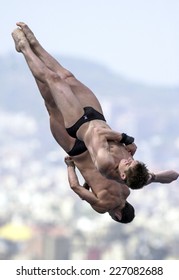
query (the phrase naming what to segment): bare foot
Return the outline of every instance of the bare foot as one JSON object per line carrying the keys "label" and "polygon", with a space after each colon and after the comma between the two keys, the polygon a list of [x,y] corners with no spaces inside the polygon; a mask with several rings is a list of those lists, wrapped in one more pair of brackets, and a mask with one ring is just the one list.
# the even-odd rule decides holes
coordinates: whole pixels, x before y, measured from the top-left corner
{"label": "bare foot", "polygon": [[36,38],[34,34],[28,26],[28,25],[22,22],[17,22],[16,25],[20,27],[25,35],[29,43],[32,47],[36,45],[37,43],[38,45],[38,40]]}
{"label": "bare foot", "polygon": [[22,52],[22,50],[28,43],[28,42],[22,30],[18,28],[16,29],[12,32],[12,36],[14,40],[15,44],[15,47],[18,52]]}

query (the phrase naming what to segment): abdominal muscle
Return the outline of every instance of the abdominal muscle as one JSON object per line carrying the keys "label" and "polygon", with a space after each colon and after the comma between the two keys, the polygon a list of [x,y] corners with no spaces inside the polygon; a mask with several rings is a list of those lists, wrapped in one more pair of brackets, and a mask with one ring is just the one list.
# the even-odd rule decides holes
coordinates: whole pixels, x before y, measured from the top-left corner
{"label": "abdominal muscle", "polygon": [[90,121],[81,125],[77,132],[77,138],[83,141],[87,144],[89,144],[90,143],[93,136],[95,136],[95,129],[97,128],[102,129],[106,128],[108,129],[110,128],[106,123],[105,121],[99,120],[94,120]]}
{"label": "abdominal muscle", "polygon": [[[77,134],[77,138],[82,141],[84,141],[86,146],[88,149],[90,153],[93,158],[93,163],[96,155],[94,153],[93,146],[98,143],[92,143],[93,139],[97,139],[96,135],[96,131],[95,129],[99,127],[99,129],[111,129],[106,123],[105,121],[99,120],[95,120],[85,123],[78,129]],[[131,157],[130,153],[127,151],[124,145],[118,142],[114,141],[108,141],[109,146],[109,150],[110,154],[116,158],[116,154],[118,160],[125,159],[129,159],[127,158]]]}
{"label": "abdominal muscle", "polygon": [[127,150],[123,144],[115,142],[116,141],[108,141],[109,145],[109,150],[111,155],[115,158],[119,160],[119,161],[123,159],[128,159],[130,157],[131,159],[131,155]]}

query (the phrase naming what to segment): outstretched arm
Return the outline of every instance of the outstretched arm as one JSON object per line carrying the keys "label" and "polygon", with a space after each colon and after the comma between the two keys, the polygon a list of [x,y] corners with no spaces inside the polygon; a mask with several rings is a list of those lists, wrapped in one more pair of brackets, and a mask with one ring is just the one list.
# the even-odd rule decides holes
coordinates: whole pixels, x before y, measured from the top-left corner
{"label": "outstretched arm", "polygon": [[86,200],[89,204],[93,205],[97,203],[98,202],[98,198],[91,192],[79,184],[79,182],[75,169],[75,165],[73,161],[70,157],[66,157],[65,160],[66,166],[67,164],[68,180],[71,188],[82,200]]}
{"label": "outstretched arm", "polygon": [[148,181],[146,185],[150,184],[151,183],[160,183],[165,184],[170,183],[177,179],[179,177],[179,173],[175,171],[171,170],[165,170],[167,171],[163,171],[155,173],[150,173],[150,176]]}

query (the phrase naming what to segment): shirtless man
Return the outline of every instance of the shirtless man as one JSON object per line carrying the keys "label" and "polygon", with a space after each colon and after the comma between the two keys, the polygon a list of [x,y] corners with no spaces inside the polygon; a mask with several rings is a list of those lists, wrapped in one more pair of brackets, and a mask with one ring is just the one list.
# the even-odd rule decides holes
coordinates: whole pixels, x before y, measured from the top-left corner
{"label": "shirtless man", "polygon": [[[12,34],[18,52],[22,52],[31,71],[36,80],[40,81],[48,87],[53,97],[54,102],[63,115],[66,130],[71,137],[83,141],[89,152],[95,166],[100,173],[107,178],[116,180],[121,183],[126,184],[131,188],[135,189],[143,187],[146,183],[149,177],[149,173],[145,165],[132,157],[135,152],[136,148],[135,144],[133,142],[135,138],[113,131],[105,121],[101,107],[97,99],[90,89],[89,89],[76,79],[69,71],[65,69],[53,58],[44,50],[26,24],[22,23],[16,23],[21,28],[17,28]],[[51,67],[51,63],[53,63],[53,68]]]}
{"label": "shirtless man", "polygon": [[[130,193],[129,188],[124,184],[120,184],[113,180],[107,179],[99,173],[99,172],[95,167],[91,159],[90,155],[82,141],[76,140],[68,135],[66,130],[61,112],[57,107],[49,88],[46,84],[41,82],[36,79],[37,84],[44,101],[49,114],[51,131],[58,144],[72,157],[66,157],[65,161],[67,165],[68,177],[71,188],[83,199],[89,203],[95,211],[102,214],[108,212],[115,221],[123,223],[128,223],[132,221],[134,217],[134,208],[126,200]],[[19,24],[21,25],[26,36],[33,51],[39,56],[41,60],[45,62],[46,66],[55,71],[58,69],[59,75],[64,75],[64,70],[40,45],[29,28],[23,24]],[[155,174],[150,173],[149,179],[147,183],[156,182],[169,183],[178,178],[178,174],[174,171],[165,171]],[[86,102],[91,105],[90,102],[91,95],[87,89],[80,82],[76,85],[80,88],[80,92],[84,91],[83,94],[78,96],[85,107]],[[85,181],[85,187],[80,186],[77,175],[75,171],[75,166],[78,168]],[[112,148],[113,142],[110,143]],[[88,191],[90,187],[91,191]]]}

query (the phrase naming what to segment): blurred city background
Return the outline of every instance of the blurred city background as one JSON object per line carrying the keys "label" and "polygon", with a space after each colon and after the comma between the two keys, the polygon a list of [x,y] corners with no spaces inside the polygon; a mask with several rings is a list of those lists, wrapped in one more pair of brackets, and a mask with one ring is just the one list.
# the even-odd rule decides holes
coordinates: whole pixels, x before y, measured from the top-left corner
{"label": "blurred city background", "polygon": [[0,259],[59,259],[68,260],[99,259],[103,260],[138,259],[179,259],[179,180],[168,185],[152,184],[139,191],[132,191],[128,201],[135,206],[136,219],[130,225],[122,225],[113,221],[108,214],[99,215],[88,204],[77,197],[69,188],[64,160],[65,153],[57,144],[51,135],[49,127],[49,118],[32,76],[24,60],[23,56],[15,51],[11,33],[16,26],[16,21],[24,21],[30,26],[43,46],[79,79],[93,90],[101,102],[107,120],[113,129],[133,135],[138,147],[136,158],[145,162],[150,170],[155,171],[170,169],[179,171],[179,131],[178,127],[179,113],[179,32],[179,0],[152,0],[148,1],[138,0],[85,0],[54,0],[40,1],[6,0],[1,4],[0,15],[1,30],[0,59],[0,82],[1,86],[0,101]]}

